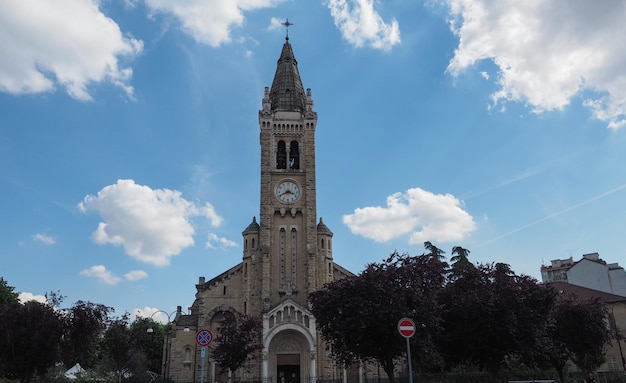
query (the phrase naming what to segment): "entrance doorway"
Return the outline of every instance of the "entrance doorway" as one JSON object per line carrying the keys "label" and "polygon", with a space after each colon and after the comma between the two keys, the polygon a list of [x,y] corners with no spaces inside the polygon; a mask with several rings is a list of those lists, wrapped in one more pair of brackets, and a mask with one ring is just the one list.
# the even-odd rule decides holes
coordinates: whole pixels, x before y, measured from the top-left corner
{"label": "entrance doorway", "polygon": [[300,354],[277,354],[277,383],[300,383]]}

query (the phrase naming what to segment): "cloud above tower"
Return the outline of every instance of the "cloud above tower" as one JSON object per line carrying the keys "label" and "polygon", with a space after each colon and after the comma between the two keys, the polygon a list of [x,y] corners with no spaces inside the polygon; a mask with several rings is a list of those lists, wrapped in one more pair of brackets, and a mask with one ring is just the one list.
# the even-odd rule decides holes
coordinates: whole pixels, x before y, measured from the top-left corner
{"label": "cloud above tower", "polygon": [[387,50],[401,42],[399,25],[396,19],[392,19],[389,23],[385,22],[375,8],[376,2],[373,0],[356,0],[352,1],[344,0],[329,0],[328,5],[330,11],[336,25],[342,33],[344,39],[356,47],[368,46],[377,49]]}
{"label": "cloud above tower", "polygon": [[215,47],[231,41],[231,28],[243,25],[245,19],[244,12],[265,8],[273,7],[282,2],[283,0],[192,0],[184,1],[158,0],[145,0],[146,4],[154,14],[159,13],[173,15],[180,25],[181,29],[199,43],[205,44]]}

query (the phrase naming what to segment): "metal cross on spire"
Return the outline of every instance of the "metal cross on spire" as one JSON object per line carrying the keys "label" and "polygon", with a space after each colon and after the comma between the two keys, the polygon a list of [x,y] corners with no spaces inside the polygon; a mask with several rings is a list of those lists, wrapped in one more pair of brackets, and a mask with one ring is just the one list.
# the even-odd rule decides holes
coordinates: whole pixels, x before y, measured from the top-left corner
{"label": "metal cross on spire", "polygon": [[291,24],[287,18],[285,21],[286,22],[281,23],[282,25],[286,27],[286,40],[290,39],[289,38],[288,34],[288,30],[289,26],[294,25],[292,22]]}

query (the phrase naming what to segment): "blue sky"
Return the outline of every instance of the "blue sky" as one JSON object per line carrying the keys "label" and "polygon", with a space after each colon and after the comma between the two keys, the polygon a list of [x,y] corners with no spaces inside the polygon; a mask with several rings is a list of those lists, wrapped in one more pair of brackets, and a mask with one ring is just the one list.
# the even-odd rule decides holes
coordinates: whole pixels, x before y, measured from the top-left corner
{"label": "blue sky", "polygon": [[441,0],[412,1],[336,0],[313,1],[277,0],[125,0],[66,0],[63,5],[33,0],[0,0],[0,233],[0,275],[26,297],[59,290],[69,304],[82,299],[145,316],[192,305],[199,276],[210,279],[241,261],[241,233],[259,212],[259,138],[258,115],[265,86],[270,86],[286,33],[280,23],[289,17],[289,34],[305,88],[310,88],[318,115],[317,146],[318,215],[334,233],[334,261],[356,273],[394,251],[422,254],[424,241],[430,241],[450,254],[453,245],[468,248],[473,262],[506,262],[517,273],[540,278],[540,265],[596,251],[609,262],[624,262],[626,215],[626,91],[625,6],[623,0],[589,1]]}

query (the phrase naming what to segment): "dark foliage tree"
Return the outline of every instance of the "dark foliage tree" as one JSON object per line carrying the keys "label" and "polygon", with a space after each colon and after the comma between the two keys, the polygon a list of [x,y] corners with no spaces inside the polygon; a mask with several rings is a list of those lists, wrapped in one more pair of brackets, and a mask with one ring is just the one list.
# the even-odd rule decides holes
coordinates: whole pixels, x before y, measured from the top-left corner
{"label": "dark foliage tree", "polygon": [[570,328],[572,336],[569,339],[568,345],[571,352],[572,359],[577,366],[584,371],[590,372],[596,370],[604,361],[604,351],[606,344],[610,342],[611,336],[610,331],[605,322],[607,316],[607,312],[604,306],[597,300],[590,300],[585,302],[577,302],[568,306],[565,315],[561,318],[563,321],[559,327],[562,329]]}
{"label": "dark foliage tree", "polygon": [[257,351],[262,349],[261,337],[262,331],[262,322],[261,318],[248,315],[228,313],[220,323],[216,340],[217,345],[213,351],[212,355],[219,365],[231,371],[235,371],[244,366],[245,362]]}
{"label": "dark foliage tree", "polygon": [[514,276],[513,282],[506,291],[504,301],[507,293],[511,298],[514,312],[515,322],[511,328],[514,345],[514,354],[529,367],[545,368],[548,364],[540,355],[544,337],[551,320],[551,307],[555,305],[556,298],[552,291],[548,290],[535,279],[526,275]]}
{"label": "dark foliage tree", "polygon": [[559,374],[561,381],[563,381],[563,369],[566,363],[570,358],[582,371],[591,372],[598,368],[603,362],[604,348],[611,338],[611,332],[605,321],[607,317],[607,309],[596,299],[580,301],[572,295],[557,293],[557,299],[552,311],[551,321],[546,333],[542,350],[544,357],[550,361]]}
{"label": "dark foliage tree", "polygon": [[93,367],[96,363],[98,359],[97,351],[98,339],[105,329],[109,319],[109,315],[113,312],[113,308],[98,304],[78,300],[71,308],[67,309],[65,317],[67,328],[62,344],[62,358],[65,365],[70,367],[79,362],[83,368],[88,368]]}
{"label": "dark foliage tree", "polygon": [[31,381],[37,374],[42,375],[52,366],[60,360],[60,345],[64,330],[64,323],[59,312],[49,305],[34,301],[23,304],[13,303],[0,306],[0,372],[3,376],[14,379],[18,379],[23,383]]}
{"label": "dark foliage tree", "polygon": [[425,242],[426,253],[415,258],[395,253],[381,263],[370,264],[359,276],[337,281],[310,295],[312,309],[323,337],[330,346],[338,361],[344,363],[368,359],[377,361],[392,380],[394,363],[405,350],[403,340],[397,333],[396,325],[398,319],[405,316],[413,319],[417,326],[416,334],[411,340],[414,362],[422,370],[434,370],[440,367],[449,369],[465,366],[474,366],[495,374],[510,361],[521,363],[529,368],[543,368],[552,366],[562,373],[563,366],[571,360],[584,370],[592,370],[601,364],[604,347],[610,338],[610,331],[605,322],[606,314],[599,302],[578,302],[572,297],[560,296],[533,278],[525,275],[516,275],[507,263],[473,264],[469,261],[469,250],[457,246],[453,248],[450,268],[444,261],[443,251],[429,242]]}
{"label": "dark foliage tree", "polygon": [[413,365],[424,371],[440,371],[444,364],[437,343],[436,335],[442,331],[441,311],[440,298],[446,283],[446,277],[448,265],[444,260],[444,252],[433,245],[429,242],[425,242],[425,248],[429,251],[417,257],[402,257],[396,266],[401,277],[396,284],[397,294],[407,293],[406,304],[409,309],[406,316],[412,318],[416,325],[416,332],[410,340],[412,351]]}
{"label": "dark foliage tree", "polygon": [[480,344],[488,342],[487,337],[491,329],[491,325],[488,321],[492,310],[490,306],[491,294],[489,279],[483,267],[454,268],[450,280],[441,296],[442,314],[442,325],[444,329],[439,335],[440,350],[444,356],[448,368],[468,363],[478,365],[477,354],[483,348]]}
{"label": "dark foliage tree", "polygon": [[448,367],[469,363],[494,373],[498,371],[507,357],[515,356],[529,365],[535,365],[537,360],[536,356],[548,319],[553,297],[532,278],[524,275],[519,276],[514,273],[507,264],[500,263],[493,265],[471,265],[459,254],[452,267],[449,282],[442,297],[443,314],[445,331],[441,333],[441,348],[446,360]]}
{"label": "dark foliage tree", "polygon": [[14,287],[8,285],[8,282],[4,278],[0,277],[0,307],[9,304],[17,303],[19,302],[18,298],[18,294],[14,292]]}
{"label": "dark foliage tree", "polygon": [[379,363],[392,382],[394,378],[394,361],[406,351],[405,341],[398,332],[397,323],[403,317],[411,317],[417,325],[417,331],[413,338],[416,360],[424,365],[435,364],[438,360],[438,354],[432,334],[438,332],[440,324],[437,297],[443,286],[445,270],[448,266],[442,260],[442,251],[426,242],[425,246],[430,253],[415,257],[394,253],[386,260],[379,264],[371,264],[358,276],[333,282],[310,295],[312,309],[323,337],[331,347],[331,352],[340,363],[350,363],[357,360],[374,360]]}
{"label": "dark foliage tree", "polygon": [[469,257],[470,251],[460,246],[455,246],[452,250],[453,255],[450,259],[451,264],[451,278],[454,279],[457,277],[461,277],[464,273],[465,269],[470,268],[476,267],[469,261]]}
{"label": "dark foliage tree", "polygon": [[312,310],[322,335],[330,347],[330,352],[341,364],[348,364],[361,359],[365,360],[370,359],[376,360],[387,374],[393,383],[394,359],[400,356],[405,350],[403,339],[397,335],[396,324],[399,319],[405,316],[406,308],[402,309],[394,304],[394,299],[388,291],[384,277],[376,278],[372,265],[359,277],[347,278],[330,283],[326,287],[311,294]]}

